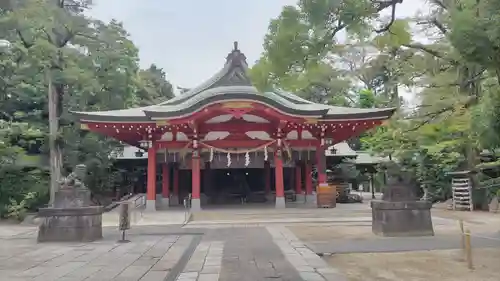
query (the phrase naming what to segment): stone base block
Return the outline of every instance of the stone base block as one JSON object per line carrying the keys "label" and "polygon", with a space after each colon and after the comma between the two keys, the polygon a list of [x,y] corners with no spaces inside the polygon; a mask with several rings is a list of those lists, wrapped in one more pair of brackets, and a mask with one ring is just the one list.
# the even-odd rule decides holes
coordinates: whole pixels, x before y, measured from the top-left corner
{"label": "stone base block", "polygon": [[373,200],[371,202],[372,214],[372,232],[377,235],[390,237],[413,236],[433,236],[434,232],[431,215],[431,211],[432,203],[425,201],[389,202],[391,201]]}
{"label": "stone base block", "polygon": [[170,198],[169,204],[171,205],[169,206],[178,206],[180,204],[179,201],[179,197],[175,195],[172,195]]}
{"label": "stone base block", "polygon": [[103,208],[100,206],[90,206],[86,207],[64,208],[44,208],[39,210],[40,223],[37,240],[39,242],[89,242],[102,239],[102,218]]}
{"label": "stone base block", "polygon": [[296,197],[296,202],[299,203],[305,203],[306,199],[306,195],[304,194],[297,194]]}
{"label": "stone base block", "polygon": [[311,205],[312,205],[316,206],[317,202],[317,196],[313,194],[308,194],[310,195],[306,195],[305,202],[306,200],[306,204]]}
{"label": "stone base block", "polygon": [[196,198],[198,199],[191,199],[191,211],[200,211],[201,209],[201,203],[200,199]]}
{"label": "stone base block", "polygon": [[266,194],[265,197],[267,202],[271,202],[275,201],[275,195],[273,194]]}
{"label": "stone base block", "polygon": [[168,208],[170,205],[170,198],[168,197],[162,197],[161,200],[161,204],[163,208]]}
{"label": "stone base block", "polygon": [[145,211],[156,211],[156,200],[146,200],[146,206]]}
{"label": "stone base block", "polygon": [[283,197],[276,197],[275,200],[275,208],[278,209],[282,209],[286,208],[285,198]]}

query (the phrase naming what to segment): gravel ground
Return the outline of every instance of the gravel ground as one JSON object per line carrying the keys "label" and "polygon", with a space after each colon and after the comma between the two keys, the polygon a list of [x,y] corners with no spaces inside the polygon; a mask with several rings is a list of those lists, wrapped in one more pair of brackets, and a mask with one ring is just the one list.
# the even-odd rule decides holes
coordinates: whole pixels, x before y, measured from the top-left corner
{"label": "gravel ground", "polygon": [[469,270],[460,250],[442,250],[396,253],[341,254],[325,258],[329,264],[338,268],[341,272],[345,274],[349,281],[398,281],[402,280],[409,281],[495,281],[499,280],[500,248],[494,249],[473,249],[473,256],[474,270]]}

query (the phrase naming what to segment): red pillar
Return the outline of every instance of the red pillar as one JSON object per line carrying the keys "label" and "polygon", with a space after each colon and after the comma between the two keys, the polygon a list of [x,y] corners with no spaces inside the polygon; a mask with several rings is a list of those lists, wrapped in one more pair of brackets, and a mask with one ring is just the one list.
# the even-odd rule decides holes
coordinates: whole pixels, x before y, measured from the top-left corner
{"label": "red pillar", "polygon": [[191,170],[192,168],[192,184],[191,203],[191,208],[194,209],[200,209],[200,160],[199,156],[193,156],[192,159]]}
{"label": "red pillar", "polygon": [[177,164],[173,166],[173,197],[174,201],[173,204],[179,204],[179,168]]}
{"label": "red pillar", "polygon": [[264,172],[265,190],[265,194],[268,195],[270,194],[271,190],[271,180],[270,163],[267,161],[265,161],[264,166]]}
{"label": "red pillar", "polygon": [[318,179],[318,184],[325,183],[326,183],[327,179],[326,170],[326,160],[325,151],[322,146],[318,146],[316,149],[316,164]]}
{"label": "red pillar", "polygon": [[281,156],[281,151],[277,151],[275,157],[275,175],[276,203],[276,208],[285,208],[284,187],[283,166],[283,164]]}
{"label": "red pillar", "polygon": [[169,189],[170,189],[169,183],[170,185],[170,171],[168,163],[163,163],[162,166],[162,197],[165,198],[169,198],[170,193]]}
{"label": "red pillar", "polygon": [[312,174],[312,164],[309,162],[305,164],[305,187],[306,195],[312,195],[313,188],[312,187],[312,177],[311,172]]}
{"label": "red pillar", "polygon": [[151,148],[148,149],[148,155],[147,178],[147,201],[146,208],[150,210],[155,210],[156,208],[155,204],[156,200],[156,148],[153,143]]}
{"label": "red pillar", "polygon": [[297,162],[295,168],[295,191],[297,195],[301,195],[302,193],[302,168],[301,163]]}

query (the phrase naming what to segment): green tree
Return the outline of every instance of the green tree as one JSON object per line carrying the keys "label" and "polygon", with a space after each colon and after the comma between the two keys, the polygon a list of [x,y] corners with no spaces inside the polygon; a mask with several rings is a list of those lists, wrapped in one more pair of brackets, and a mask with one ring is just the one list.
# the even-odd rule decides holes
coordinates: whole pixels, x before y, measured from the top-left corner
{"label": "green tree", "polygon": [[[0,121],[7,123],[0,154],[4,160],[14,150],[16,159],[21,155],[35,154],[47,156],[49,149],[49,106],[56,105],[57,129],[54,143],[60,156],[62,172],[66,173],[77,164],[86,163],[89,169],[88,185],[95,194],[107,194],[112,190],[115,174],[111,172],[113,161],[109,157],[111,151],[119,149],[121,145],[115,140],[81,130],[69,110],[84,111],[118,109],[154,103],[172,96],[172,89],[162,70],[154,66],[141,71],[138,64],[138,51],[120,22],[114,21],[106,23],[88,17],[84,12],[90,5],[90,1],[62,1],[24,0],[19,1],[0,12],[0,35],[11,42],[11,47],[8,51],[0,53],[0,99]],[[30,189],[19,189],[19,194],[7,196],[0,204],[11,204],[10,199],[16,200],[15,206],[27,206],[22,201],[30,193]],[[0,194],[4,190],[15,190],[15,176],[7,182],[0,183]],[[48,88],[52,88],[54,104],[49,101]],[[0,173],[9,166],[0,164]],[[28,180],[21,175],[19,181]]]}

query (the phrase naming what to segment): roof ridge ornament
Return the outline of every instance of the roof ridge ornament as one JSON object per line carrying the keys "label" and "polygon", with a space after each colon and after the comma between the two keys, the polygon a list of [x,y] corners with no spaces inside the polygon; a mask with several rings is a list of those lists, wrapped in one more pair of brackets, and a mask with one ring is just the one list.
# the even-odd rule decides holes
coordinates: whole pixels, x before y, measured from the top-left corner
{"label": "roof ridge ornament", "polygon": [[227,55],[226,60],[226,65],[231,64],[235,66],[248,66],[247,62],[246,61],[246,56],[240,51],[238,41],[234,41],[233,44],[233,50]]}

